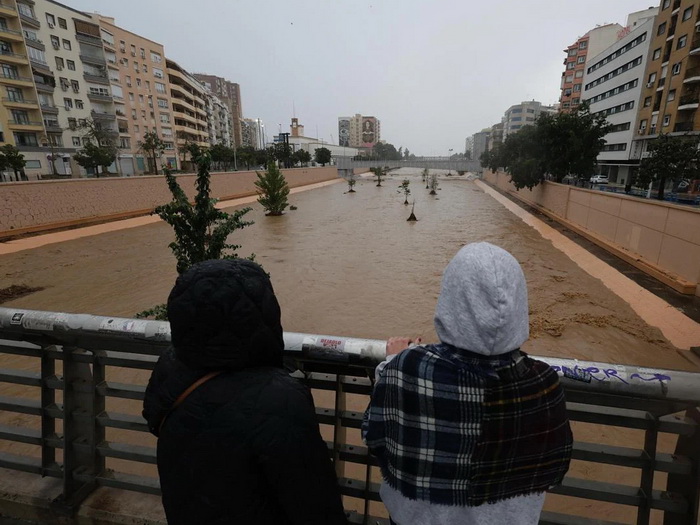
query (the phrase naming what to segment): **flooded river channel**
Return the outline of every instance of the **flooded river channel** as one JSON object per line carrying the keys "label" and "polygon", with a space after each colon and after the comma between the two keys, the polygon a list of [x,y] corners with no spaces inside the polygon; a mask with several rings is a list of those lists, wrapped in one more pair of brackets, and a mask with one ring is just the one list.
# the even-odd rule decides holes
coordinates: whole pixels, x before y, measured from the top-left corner
{"label": "flooded river channel", "polygon": [[[649,326],[624,302],[555,247],[464,176],[441,174],[438,195],[430,197],[418,170],[403,169],[390,176],[378,188],[371,178],[360,178],[351,195],[343,182],[290,195],[290,203],[299,208],[280,217],[265,217],[258,203],[248,216],[255,224],[232,235],[242,257],[253,253],[270,274],[282,308],[284,330],[383,339],[396,335],[421,335],[426,341],[434,341],[433,314],[443,269],[460,247],[469,242],[488,241],[507,249],[521,262],[527,280],[530,300],[531,338],[523,349],[535,354],[677,369],[694,369],[656,329]],[[59,243],[0,257],[0,289],[19,284],[44,289],[2,305],[22,308],[129,317],[139,311],[165,301],[176,277],[175,261],[167,245],[173,240],[172,230],[164,222]],[[578,439],[628,443],[644,436],[640,433],[578,424],[575,429]],[[634,483],[638,470],[606,466],[606,481]],[[406,206],[397,186],[408,177],[418,222],[406,222],[412,206]],[[617,510],[595,503],[601,518],[625,520],[630,508]],[[578,477],[601,476],[602,467],[579,464],[573,466]],[[115,399],[110,409],[140,413],[140,403]],[[548,507],[571,510],[571,500],[548,496]],[[118,432],[120,439],[153,446],[154,440],[144,443],[143,435],[128,437],[129,431]],[[143,382],[148,374],[134,372],[130,377],[116,377],[119,382]],[[583,514],[595,515],[592,502],[581,501],[578,511]],[[25,416],[5,416],[3,423],[16,423]],[[4,367],[20,366],[20,358],[9,358]],[[17,394],[6,384],[3,395]]]}

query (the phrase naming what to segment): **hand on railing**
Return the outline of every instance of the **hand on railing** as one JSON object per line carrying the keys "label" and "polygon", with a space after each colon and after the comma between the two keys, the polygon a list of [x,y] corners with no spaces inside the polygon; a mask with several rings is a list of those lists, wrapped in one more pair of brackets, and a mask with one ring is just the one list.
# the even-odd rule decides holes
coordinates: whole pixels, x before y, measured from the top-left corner
{"label": "hand on railing", "polygon": [[421,336],[418,336],[412,339],[407,337],[393,337],[388,340],[386,346],[386,356],[397,354],[406,349],[412,346],[421,344],[422,340]]}

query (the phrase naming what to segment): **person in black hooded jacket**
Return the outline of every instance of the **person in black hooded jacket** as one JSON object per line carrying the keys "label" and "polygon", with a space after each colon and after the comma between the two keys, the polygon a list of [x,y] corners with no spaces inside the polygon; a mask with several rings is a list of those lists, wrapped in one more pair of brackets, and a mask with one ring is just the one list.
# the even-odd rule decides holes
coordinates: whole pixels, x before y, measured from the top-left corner
{"label": "person in black hooded jacket", "polygon": [[158,360],[146,390],[143,413],[151,432],[158,436],[157,461],[166,515],[169,525],[217,524],[324,525],[346,524],[346,519],[335,474],[315,416],[314,404],[309,390],[283,369],[283,332],[280,320],[280,309],[268,276],[257,264],[247,260],[209,260],[195,265],[179,277],[168,299],[168,314],[171,326],[172,345]]}

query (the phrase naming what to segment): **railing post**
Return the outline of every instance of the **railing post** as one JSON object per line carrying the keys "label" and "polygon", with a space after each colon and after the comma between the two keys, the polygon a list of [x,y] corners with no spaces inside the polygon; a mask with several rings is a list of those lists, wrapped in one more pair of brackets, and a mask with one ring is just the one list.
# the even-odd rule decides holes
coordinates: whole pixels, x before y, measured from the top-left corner
{"label": "railing post", "polygon": [[[63,467],[63,493],[54,500],[52,506],[58,512],[71,516],[80,504],[96,487],[95,474],[95,446],[94,393],[93,378],[89,363],[76,361],[76,355],[87,355],[87,352],[71,346],[63,346],[64,406],[63,415],[64,450]],[[89,481],[82,481],[77,478],[86,474],[91,477]],[[89,444],[89,450],[79,446]]]}
{"label": "railing post", "polygon": [[54,417],[49,414],[49,408],[55,404],[55,391],[48,384],[51,379],[55,377],[55,363],[54,358],[48,355],[48,349],[57,349],[54,345],[42,348],[41,361],[41,443],[42,458],[41,462],[42,474],[44,476],[48,475],[48,471],[55,463],[55,448],[48,444],[48,440],[56,434]]}
{"label": "railing post", "polygon": [[690,476],[681,474],[669,473],[667,480],[667,491],[679,494],[686,498],[688,503],[688,510],[687,515],[683,516],[677,514],[665,513],[663,525],[693,525],[698,524],[700,501],[700,407],[694,407],[687,410],[685,416],[697,423],[696,432],[692,435],[679,435],[675,451],[675,455],[687,457],[692,464]]}
{"label": "railing post", "polygon": [[345,477],[345,462],[339,458],[342,445],[347,442],[347,430],[342,421],[343,415],[346,409],[346,394],[344,390],[343,381],[344,376],[336,373],[336,385],[335,392],[334,415],[333,447],[334,455],[334,468],[339,479]]}
{"label": "railing post", "polygon": [[658,433],[658,419],[654,415],[647,413],[647,420],[649,420],[649,427],[645,430],[644,451],[646,459],[642,468],[640,488],[643,498],[643,502],[638,509],[637,516],[637,525],[648,525],[650,517],[654,475],[656,468],[656,453]]}

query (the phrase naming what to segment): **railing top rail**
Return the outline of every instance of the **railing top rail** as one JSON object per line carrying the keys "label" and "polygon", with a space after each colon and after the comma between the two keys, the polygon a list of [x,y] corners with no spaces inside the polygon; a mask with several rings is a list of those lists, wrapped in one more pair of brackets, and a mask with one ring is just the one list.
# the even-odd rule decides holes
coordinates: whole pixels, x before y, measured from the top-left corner
{"label": "railing top rail", "polygon": [[[170,326],[168,322],[20,309],[0,307],[0,338],[31,341],[43,341],[74,345],[87,350],[102,349],[101,344],[111,343],[111,347],[118,346],[121,352],[144,353],[144,346],[166,347],[170,342]],[[700,404],[700,373],[569,359],[533,356],[549,364],[560,374],[564,385],[579,390],[670,401],[682,401]],[[382,361],[386,353],[386,341],[327,335],[284,332],[285,350],[291,357],[313,359],[333,363],[372,366]]]}

